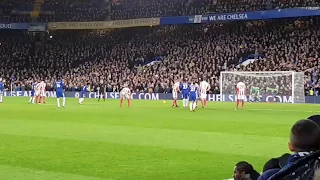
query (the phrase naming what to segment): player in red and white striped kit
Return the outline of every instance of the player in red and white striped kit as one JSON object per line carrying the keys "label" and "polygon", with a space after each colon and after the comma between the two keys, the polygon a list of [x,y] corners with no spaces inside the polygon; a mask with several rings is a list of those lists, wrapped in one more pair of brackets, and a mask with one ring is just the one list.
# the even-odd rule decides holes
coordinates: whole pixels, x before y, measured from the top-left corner
{"label": "player in red and white striped kit", "polygon": [[46,83],[43,81],[41,81],[40,86],[40,101],[38,102],[42,103],[46,103],[46,98],[45,100],[46,96]]}
{"label": "player in red and white striped kit", "polygon": [[38,81],[35,86],[35,93],[36,99],[36,103],[40,103],[40,97],[41,87],[41,83]]}
{"label": "player in red and white striped kit", "polygon": [[172,107],[178,107],[177,102],[178,94],[180,91],[180,82],[176,81],[178,82],[175,82],[172,88],[173,103]]}
{"label": "player in red and white striped kit", "polygon": [[209,83],[205,81],[201,81],[200,84],[200,97],[202,105],[202,108],[205,108],[206,106],[207,93],[210,89],[211,88]]}
{"label": "player in red and white striped kit", "polygon": [[236,109],[240,108],[239,107],[240,100],[242,103],[242,110],[244,107],[244,105],[246,97],[246,86],[243,82],[239,82],[238,84],[237,82],[236,91],[236,96],[237,102]]}
{"label": "player in red and white striped kit", "polygon": [[128,103],[128,107],[130,107],[131,90],[127,87],[125,86],[120,92],[120,107],[122,107],[123,101],[125,99],[127,99]]}

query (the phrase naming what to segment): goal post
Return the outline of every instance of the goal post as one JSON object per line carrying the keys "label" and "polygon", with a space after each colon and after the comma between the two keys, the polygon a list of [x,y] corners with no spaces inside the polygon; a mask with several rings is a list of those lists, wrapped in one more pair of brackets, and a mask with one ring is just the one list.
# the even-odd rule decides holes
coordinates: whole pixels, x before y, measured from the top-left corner
{"label": "goal post", "polygon": [[293,103],[305,103],[304,80],[304,72],[284,71],[255,71],[251,72],[231,71],[222,71],[220,74],[220,101],[232,101],[236,100],[235,94],[236,90],[236,85],[239,81],[245,83],[247,91],[247,101],[258,102],[270,102]]}

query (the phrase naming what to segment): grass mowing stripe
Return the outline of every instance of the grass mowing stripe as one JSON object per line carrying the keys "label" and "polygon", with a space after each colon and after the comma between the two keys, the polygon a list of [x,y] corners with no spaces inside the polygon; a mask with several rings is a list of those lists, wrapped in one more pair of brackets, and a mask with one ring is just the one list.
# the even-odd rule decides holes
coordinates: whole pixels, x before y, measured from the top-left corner
{"label": "grass mowing stripe", "polygon": [[58,180],[56,179],[63,180],[113,180],[111,179],[102,178],[85,176],[75,174],[59,172],[55,172],[40,170],[28,168],[24,168],[15,166],[12,166],[0,165],[0,179],[3,180]]}
{"label": "grass mowing stripe", "polygon": [[[158,129],[150,128],[142,128],[118,126],[104,126],[91,124],[71,123],[60,123],[47,121],[35,122],[28,121],[23,127],[17,127],[9,123],[4,123],[0,129],[0,134],[8,134],[28,136],[47,137],[51,138],[68,139],[102,142],[148,146],[192,150],[224,153],[226,149],[240,149],[234,152],[234,154],[251,155],[250,148],[249,150],[246,145],[255,146],[255,154],[252,155],[261,156],[271,156],[270,152],[265,152],[263,145],[273,143],[275,148],[278,149],[285,150],[285,149],[282,143],[287,140],[287,138],[281,137],[267,137],[254,135],[232,134],[216,132],[203,132],[179,130]],[[273,152],[272,156],[278,154],[278,152]],[[218,140],[219,144],[215,142]]]}
{"label": "grass mowing stripe", "polygon": [[[0,148],[0,160],[1,164],[50,171],[70,173],[79,175],[123,180],[132,179],[136,180],[141,179],[148,179],[157,180],[170,179],[177,180],[184,179],[188,180],[201,179],[223,179],[219,177],[229,177],[232,173],[232,168],[236,162],[245,159],[257,166],[262,168],[262,164],[257,162],[263,162],[269,159],[264,157],[235,155],[184,150],[180,150],[150,147],[141,146],[82,141],[21,136],[7,135],[1,135],[1,146],[5,148]],[[221,168],[227,170],[229,171],[221,171]]]}

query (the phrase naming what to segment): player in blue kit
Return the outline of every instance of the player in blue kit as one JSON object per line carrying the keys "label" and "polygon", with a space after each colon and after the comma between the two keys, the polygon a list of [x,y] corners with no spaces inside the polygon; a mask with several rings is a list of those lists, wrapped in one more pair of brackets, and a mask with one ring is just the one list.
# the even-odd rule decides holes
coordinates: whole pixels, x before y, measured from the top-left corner
{"label": "player in blue kit", "polygon": [[31,88],[31,96],[29,102],[30,103],[34,104],[35,102],[35,91],[36,83],[32,83]]}
{"label": "player in blue kit", "polygon": [[83,104],[82,103],[84,100],[85,96],[88,91],[89,86],[89,82],[87,85],[83,86],[80,93],[79,104]]}
{"label": "player in blue kit", "polygon": [[0,103],[4,102],[3,101],[4,89],[5,89],[4,80],[3,82],[1,77],[0,80]]}
{"label": "player in blue kit", "polygon": [[190,108],[190,112],[194,112],[196,107],[197,96],[198,90],[198,86],[196,84],[192,83],[191,84],[189,87],[189,94]]}
{"label": "player in blue kit", "polygon": [[58,80],[55,84],[55,88],[56,92],[57,102],[58,108],[60,108],[60,98],[64,99],[63,100],[63,107],[66,107],[66,102],[64,92],[65,84],[64,86],[63,80]]}
{"label": "player in blue kit", "polygon": [[183,103],[183,107],[185,108],[188,106],[188,102],[189,88],[189,84],[184,80],[180,85],[180,92],[181,90],[183,101],[182,99]]}

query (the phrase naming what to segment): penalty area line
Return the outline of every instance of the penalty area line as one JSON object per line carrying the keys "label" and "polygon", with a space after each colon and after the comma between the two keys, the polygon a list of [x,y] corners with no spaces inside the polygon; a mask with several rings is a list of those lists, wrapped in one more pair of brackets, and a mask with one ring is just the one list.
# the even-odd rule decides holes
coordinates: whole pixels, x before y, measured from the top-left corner
{"label": "penalty area line", "polygon": [[245,109],[243,110],[256,111],[271,111],[286,112],[320,112],[320,111],[315,111],[301,110],[284,109],[261,109],[263,108],[259,109],[255,109],[249,108],[251,109]]}

